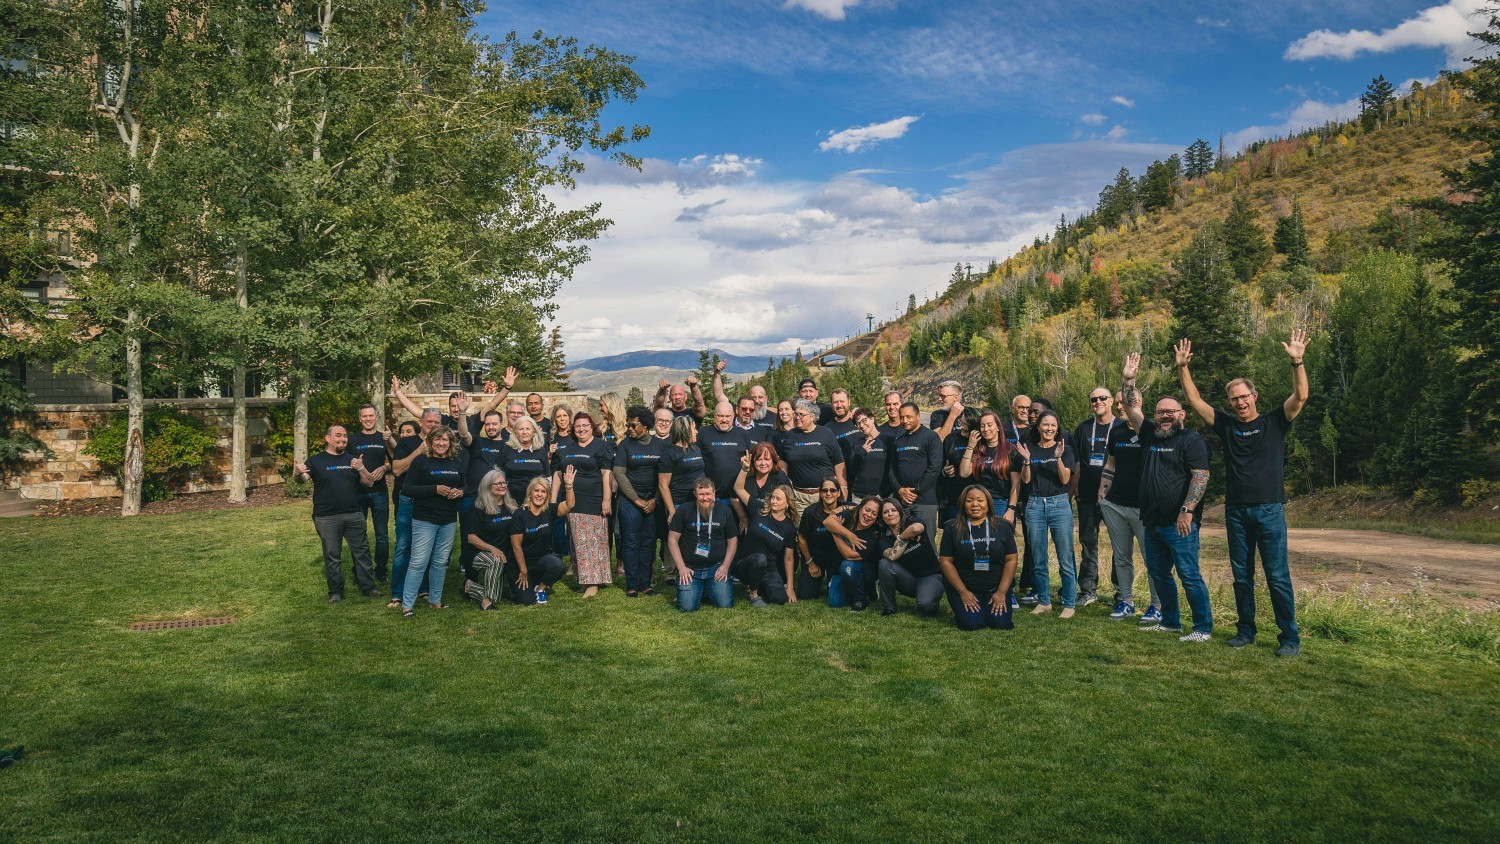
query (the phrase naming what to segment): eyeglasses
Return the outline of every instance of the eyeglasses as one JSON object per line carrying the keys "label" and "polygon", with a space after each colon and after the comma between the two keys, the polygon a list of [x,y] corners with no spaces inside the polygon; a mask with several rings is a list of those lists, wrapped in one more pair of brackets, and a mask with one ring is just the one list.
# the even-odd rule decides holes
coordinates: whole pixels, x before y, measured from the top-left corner
{"label": "eyeglasses", "polygon": [[1162,409],[1156,411],[1156,416],[1173,416],[1184,411],[1181,409]]}
{"label": "eyeglasses", "polygon": [[1090,403],[1101,403],[1108,402],[1111,398],[1108,396],[1092,396],[1088,399]]}
{"label": "eyeglasses", "polygon": [[824,488],[819,491],[823,494],[836,494],[840,491],[836,488]]}
{"label": "eyeglasses", "polygon": [[1030,411],[1030,405],[1013,405],[1013,410],[1018,411]]}
{"label": "eyeglasses", "polygon": [[1229,396],[1229,402],[1239,402],[1250,401],[1254,397],[1253,393],[1236,396]]}

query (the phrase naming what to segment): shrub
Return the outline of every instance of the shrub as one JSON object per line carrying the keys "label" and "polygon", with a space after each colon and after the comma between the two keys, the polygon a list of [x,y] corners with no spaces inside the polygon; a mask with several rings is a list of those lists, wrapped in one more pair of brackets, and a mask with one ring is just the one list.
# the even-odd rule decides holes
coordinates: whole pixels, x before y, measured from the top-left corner
{"label": "shrub", "polygon": [[19,425],[20,421],[34,409],[30,394],[7,373],[0,373],[0,477],[6,476],[20,467],[28,453],[45,449],[42,443],[24,431]]}
{"label": "shrub", "polygon": [[[362,386],[345,382],[323,384],[310,396],[308,404],[308,431],[310,452],[320,450],[322,433],[331,424],[355,425],[358,415],[358,407],[370,402],[370,393]],[[295,410],[294,402],[289,401],[269,408],[266,448],[281,466],[284,474],[289,474],[293,448],[293,425]]]}
{"label": "shrub", "polygon": [[[144,445],[142,500],[146,502],[165,500],[171,497],[171,490],[184,484],[205,465],[210,455],[217,446],[217,434],[206,425],[194,417],[174,408],[159,406],[149,408],[145,414],[143,435]],[[98,459],[104,469],[123,483],[122,475],[128,419],[122,415],[106,426],[96,431],[84,451]]]}

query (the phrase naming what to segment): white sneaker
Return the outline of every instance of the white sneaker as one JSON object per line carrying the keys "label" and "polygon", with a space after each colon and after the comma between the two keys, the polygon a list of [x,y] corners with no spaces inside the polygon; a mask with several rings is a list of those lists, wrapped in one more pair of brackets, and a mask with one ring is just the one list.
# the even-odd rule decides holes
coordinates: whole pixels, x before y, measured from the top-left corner
{"label": "white sneaker", "polygon": [[1156,623],[1148,626],[1141,626],[1137,629],[1148,632],[1158,632],[1181,633],[1183,629],[1179,626],[1175,627],[1165,625],[1160,623]]}
{"label": "white sneaker", "polygon": [[1194,631],[1179,638],[1180,642],[1197,643],[1207,642],[1211,640],[1211,633]]}

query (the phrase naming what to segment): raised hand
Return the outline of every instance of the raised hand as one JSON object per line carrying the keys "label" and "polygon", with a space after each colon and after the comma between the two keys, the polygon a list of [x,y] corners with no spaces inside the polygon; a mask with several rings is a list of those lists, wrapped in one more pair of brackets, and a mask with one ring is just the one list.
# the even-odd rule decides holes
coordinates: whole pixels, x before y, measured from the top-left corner
{"label": "raised hand", "polygon": [[1031,458],[1029,450],[1024,444],[1023,442],[1017,442],[1014,447],[1017,453],[1024,462],[1029,462]]}
{"label": "raised hand", "polygon": [[512,389],[519,373],[517,369],[513,366],[507,366],[503,379],[503,383],[507,390]]}
{"label": "raised hand", "polygon": [[401,383],[399,377],[395,375],[391,375],[391,390],[393,394],[401,394]]}
{"label": "raised hand", "polygon": [[572,486],[576,477],[577,467],[570,464],[565,468],[563,476],[565,484]]}
{"label": "raised hand", "polygon": [[1065,443],[1059,442],[1056,447],[1054,454],[1057,459],[1061,460],[1063,458],[1065,447]]}
{"label": "raised hand", "polygon": [[1141,356],[1139,352],[1131,352],[1126,357],[1125,364],[1122,373],[1124,380],[1131,381],[1135,379],[1138,375]]}
{"label": "raised hand", "polygon": [[1293,362],[1299,362],[1303,359],[1308,338],[1306,332],[1299,329],[1291,332],[1288,342],[1282,343],[1284,349]]}
{"label": "raised hand", "polygon": [[684,385],[690,388],[694,387],[700,382],[696,374],[689,374],[684,380]]}
{"label": "raised hand", "polygon": [[1183,338],[1174,348],[1174,358],[1175,366],[1179,369],[1187,368],[1192,358],[1192,348],[1190,340]]}
{"label": "raised hand", "polygon": [[498,390],[498,386],[494,380],[485,380],[483,387],[485,394],[495,394]]}
{"label": "raised hand", "polygon": [[671,382],[668,379],[664,378],[659,381],[659,390],[665,391],[671,386]]}
{"label": "raised hand", "polygon": [[740,464],[743,471],[748,472],[751,468],[751,462],[749,453],[748,452],[741,455],[740,460]]}
{"label": "raised hand", "polygon": [[465,391],[459,391],[457,397],[457,408],[459,415],[463,415],[470,406],[470,399],[468,395]]}
{"label": "raised hand", "polygon": [[716,363],[715,368],[715,373],[723,373],[727,366],[727,361],[721,360]]}

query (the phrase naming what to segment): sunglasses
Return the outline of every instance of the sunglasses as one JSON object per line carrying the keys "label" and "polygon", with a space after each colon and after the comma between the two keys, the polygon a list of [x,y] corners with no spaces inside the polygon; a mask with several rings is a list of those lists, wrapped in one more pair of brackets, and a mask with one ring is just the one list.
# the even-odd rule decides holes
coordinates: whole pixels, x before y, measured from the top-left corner
{"label": "sunglasses", "polygon": [[1107,396],[1093,396],[1088,400],[1092,403],[1101,403],[1108,402],[1111,398]]}
{"label": "sunglasses", "polygon": [[840,491],[836,488],[824,488],[819,491],[823,494],[836,494]]}

